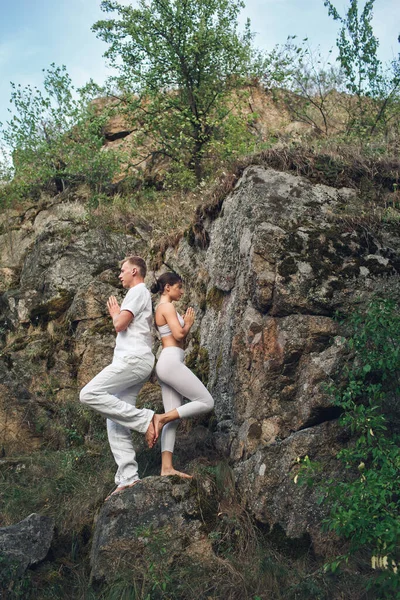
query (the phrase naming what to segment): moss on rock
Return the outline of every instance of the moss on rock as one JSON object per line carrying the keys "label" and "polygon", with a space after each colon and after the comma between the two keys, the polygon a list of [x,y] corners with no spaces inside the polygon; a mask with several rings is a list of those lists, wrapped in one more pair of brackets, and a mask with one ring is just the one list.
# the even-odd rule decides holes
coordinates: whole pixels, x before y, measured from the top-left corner
{"label": "moss on rock", "polygon": [[40,304],[32,309],[29,316],[30,320],[33,325],[43,325],[53,320],[58,318],[66,312],[70,306],[74,297],[72,293],[66,290],[61,290],[58,295],[47,302]]}
{"label": "moss on rock", "polygon": [[216,287],[212,287],[207,293],[206,300],[207,306],[212,308],[217,311],[217,312],[221,310],[224,298],[226,294],[223,291]]}
{"label": "moss on rock", "polygon": [[206,348],[200,346],[199,331],[197,330],[193,335],[192,340],[193,348],[186,358],[185,362],[187,367],[192,370],[195,375],[206,385],[208,381],[209,377],[209,356],[208,352]]}

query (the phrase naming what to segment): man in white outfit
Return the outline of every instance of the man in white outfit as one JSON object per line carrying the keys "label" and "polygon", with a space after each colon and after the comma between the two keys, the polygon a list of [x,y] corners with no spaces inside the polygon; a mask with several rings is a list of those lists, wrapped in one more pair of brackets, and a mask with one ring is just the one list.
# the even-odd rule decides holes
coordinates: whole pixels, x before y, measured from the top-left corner
{"label": "man in white outfit", "polygon": [[116,487],[114,494],[134,485],[139,481],[137,460],[131,437],[131,430],[144,433],[148,446],[153,447],[159,433],[155,428],[153,422],[154,411],[145,408],[137,409],[135,405],[137,396],[142,386],[149,378],[154,365],[154,356],[152,352],[152,337],[151,333],[152,315],[151,296],[143,281],[146,273],[146,264],[141,257],[134,256],[124,259],[119,277],[123,285],[128,291],[120,307],[115,297],[111,296],[106,304],[117,333],[115,349],[112,363],[104,369],[81,390],[80,401],[106,417],[109,443],[118,468],[115,478]]}

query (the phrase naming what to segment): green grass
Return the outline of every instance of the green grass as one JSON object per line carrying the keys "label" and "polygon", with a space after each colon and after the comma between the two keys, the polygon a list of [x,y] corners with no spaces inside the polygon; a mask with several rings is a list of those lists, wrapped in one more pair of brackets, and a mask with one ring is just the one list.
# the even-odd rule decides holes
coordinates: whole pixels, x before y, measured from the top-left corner
{"label": "green grass", "polygon": [[[115,580],[95,588],[91,588],[89,558],[94,517],[112,484],[115,466],[105,439],[89,448],[82,446],[60,451],[43,451],[3,461],[0,467],[0,503],[2,510],[0,517],[5,524],[15,523],[34,512],[55,517],[56,531],[49,558],[19,579],[13,579],[10,567],[4,588],[9,587],[5,600],[72,600],[217,600],[365,600],[369,597],[357,591],[365,589],[360,577],[352,578],[351,572],[326,575],[313,555],[307,549],[295,558],[277,546],[273,536],[257,525],[236,496],[232,472],[226,463],[197,466],[195,478],[199,481],[197,497],[200,503],[204,528],[214,552],[214,559],[203,562],[202,558],[183,555],[172,563],[168,562],[168,535],[164,540],[162,528],[152,539],[142,560],[127,572],[121,572]],[[200,493],[206,483],[207,488],[212,490],[212,503],[209,496]]]}
{"label": "green grass", "polygon": [[114,463],[105,442],[87,451],[84,446],[56,451],[46,450],[33,453],[27,456],[13,457],[10,461],[4,460],[0,466],[0,503],[2,507],[0,519],[6,525],[18,522],[34,511],[54,517],[60,533],[79,531],[87,523],[91,524],[94,508],[104,500],[105,493],[113,484]]}

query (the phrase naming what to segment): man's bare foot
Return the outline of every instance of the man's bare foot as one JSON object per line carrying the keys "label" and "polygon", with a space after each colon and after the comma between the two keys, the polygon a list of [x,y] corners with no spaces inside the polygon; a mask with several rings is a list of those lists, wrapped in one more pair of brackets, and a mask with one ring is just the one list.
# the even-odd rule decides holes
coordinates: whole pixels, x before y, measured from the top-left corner
{"label": "man's bare foot", "polygon": [[154,414],[147,430],[145,434],[145,439],[147,444],[149,448],[153,448],[159,436],[164,425],[164,423],[162,420],[162,415]]}
{"label": "man's bare foot", "polygon": [[156,439],[155,434],[154,419],[155,415],[153,415],[152,419],[149,424],[148,428],[145,434],[145,440],[149,448],[153,448],[155,444]]}
{"label": "man's bare foot", "polygon": [[140,482],[139,478],[132,483],[127,485],[119,486],[106,497],[105,500],[106,502],[112,496],[116,495],[129,488],[131,488]]}
{"label": "man's bare foot", "polygon": [[187,474],[176,470],[173,468],[165,468],[161,470],[161,476],[178,476],[182,478],[186,478],[190,479],[194,477],[192,476]]}
{"label": "man's bare foot", "polygon": [[162,420],[162,415],[158,414],[154,414],[153,419],[153,424],[155,432],[154,443],[155,443],[159,436],[161,432],[164,425],[164,423]]}

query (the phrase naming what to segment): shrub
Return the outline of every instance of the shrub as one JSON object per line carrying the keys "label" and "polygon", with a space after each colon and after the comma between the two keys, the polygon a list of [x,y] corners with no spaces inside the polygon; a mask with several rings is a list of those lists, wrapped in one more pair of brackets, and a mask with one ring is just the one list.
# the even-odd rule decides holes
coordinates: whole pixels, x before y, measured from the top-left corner
{"label": "shrub", "polygon": [[[379,592],[379,598],[400,598],[400,583],[398,572],[400,565],[400,504],[399,500],[400,478],[400,439],[398,427],[398,417],[400,393],[399,369],[400,365],[400,322],[399,307],[393,299],[377,298],[370,302],[366,310],[354,313],[345,323],[351,331],[346,343],[353,357],[344,373],[344,383],[330,385],[328,390],[332,397],[333,404],[343,411],[340,421],[341,425],[351,433],[351,442],[336,455],[344,467],[342,480],[329,479],[322,483],[322,501],[329,505],[330,512],[324,523],[325,528],[348,540],[347,554],[338,557],[326,567],[336,570],[341,562],[361,552],[369,554],[371,568],[379,573],[370,579],[368,586]],[[308,469],[317,467],[306,457],[303,462],[304,468],[300,477],[304,481],[309,476]]]}

